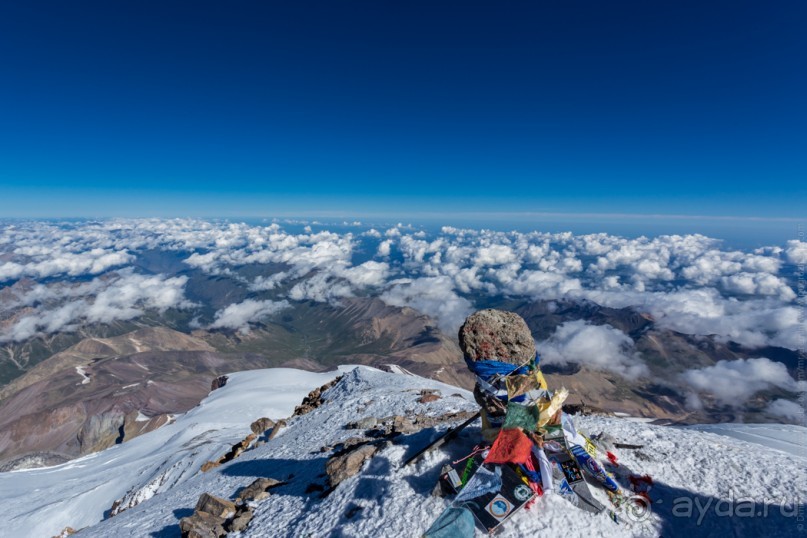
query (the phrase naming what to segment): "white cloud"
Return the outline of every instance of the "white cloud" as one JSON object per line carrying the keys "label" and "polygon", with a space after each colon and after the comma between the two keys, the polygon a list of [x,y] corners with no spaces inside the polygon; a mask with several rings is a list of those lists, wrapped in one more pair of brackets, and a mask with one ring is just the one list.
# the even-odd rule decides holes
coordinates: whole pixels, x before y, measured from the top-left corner
{"label": "white cloud", "polygon": [[787,260],[792,263],[802,265],[807,264],[807,242],[796,240],[789,240],[785,250]]}
{"label": "white cloud", "polygon": [[633,379],[648,374],[648,370],[633,347],[633,341],[624,333],[609,325],[592,325],[582,320],[575,320],[560,325],[549,339],[536,344],[543,364],[561,364],[574,363],[597,370],[614,372],[624,377]]}
{"label": "white cloud", "polygon": [[476,266],[495,266],[513,262],[517,259],[513,250],[510,246],[498,244],[494,244],[489,246],[479,248],[476,253],[474,261]]}
{"label": "white cloud", "polygon": [[283,271],[267,276],[258,276],[249,286],[250,291],[263,291],[275,289],[277,287],[285,280],[289,277],[288,272]]}
{"label": "white cloud", "polygon": [[377,250],[377,255],[383,257],[387,257],[391,254],[391,249],[392,241],[386,240],[380,243]]}
{"label": "white cloud", "polygon": [[738,407],[743,405],[751,396],[760,391],[772,387],[776,387],[795,392],[807,390],[807,382],[798,382],[791,377],[784,364],[772,361],[767,358],[752,358],[750,359],[724,360],[718,361],[715,365],[700,369],[688,370],[681,375],[682,380],[697,391],[711,394],[723,404]]}
{"label": "white cloud", "polygon": [[77,286],[37,286],[32,289],[31,296],[23,299],[34,304],[37,299],[47,301],[46,305],[35,308],[33,312],[24,314],[0,334],[0,341],[21,341],[37,335],[73,331],[80,323],[109,323],[119,320],[128,320],[140,316],[147,310],[165,311],[170,308],[188,308],[193,306],[184,296],[184,287],[187,281],[187,276],[169,277],[162,275],[142,275],[127,269]]}
{"label": "white cloud", "polygon": [[392,282],[390,288],[381,295],[381,299],[392,306],[409,307],[425,314],[437,320],[441,329],[448,334],[453,336],[458,330],[463,321],[473,310],[473,306],[468,300],[457,295],[453,288],[453,283],[449,277],[442,276],[438,277],[425,277],[417,279],[400,279]]}
{"label": "white cloud", "polygon": [[209,327],[214,329],[218,328],[235,329],[244,334],[249,332],[251,323],[258,322],[290,306],[287,301],[276,301],[266,300],[262,301],[250,299],[247,299],[242,302],[229,305],[225,308],[216,312],[214,321]]}
{"label": "white cloud", "polygon": [[767,408],[767,412],[773,415],[784,418],[788,420],[795,421],[805,426],[805,418],[807,415],[804,408],[796,402],[782,399],[778,399],[770,403]]}

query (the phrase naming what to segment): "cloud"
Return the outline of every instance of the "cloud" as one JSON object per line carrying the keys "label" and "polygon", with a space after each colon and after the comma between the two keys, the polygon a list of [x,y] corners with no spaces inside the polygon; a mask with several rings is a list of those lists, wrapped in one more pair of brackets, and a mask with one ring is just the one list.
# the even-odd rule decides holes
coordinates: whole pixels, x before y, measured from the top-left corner
{"label": "cloud", "polygon": [[441,329],[448,334],[452,335],[456,333],[466,317],[473,311],[473,305],[466,299],[456,294],[452,280],[444,275],[439,277],[426,277],[415,279],[400,279],[392,282],[390,288],[381,295],[381,299],[389,305],[403,307],[409,307],[436,319]]}
{"label": "cloud", "polygon": [[[146,251],[172,251],[191,269],[239,278],[253,291],[277,291],[280,283],[293,282],[287,299],[337,302],[342,297],[365,293],[384,294],[410,304],[431,305],[429,289],[419,283],[402,296],[403,281],[438,282],[440,294],[450,293],[468,304],[493,296],[547,300],[587,300],[615,308],[630,307],[653,314],[658,326],[690,334],[715,335],[750,347],[772,345],[798,349],[801,334],[807,327],[797,316],[795,282],[791,269],[781,270],[786,263],[807,263],[807,243],[791,240],[784,248],[773,246],[746,252],[722,248],[720,241],[700,235],[626,238],[612,235],[530,232],[504,232],[446,227],[435,233],[401,224],[389,228],[351,227],[354,233],[316,231],[305,221],[286,221],[294,226],[307,225],[303,233],[289,233],[277,222],[260,225],[237,222],[184,219],[119,219],[60,223],[37,221],[0,224],[0,279],[22,282],[27,278],[48,282],[45,287],[25,290],[13,283],[0,294],[0,308],[5,310],[34,305],[41,316],[48,309],[59,309],[71,299],[91,301],[105,286],[96,281],[94,291],[86,287],[86,276],[113,274],[132,264]],[[242,267],[263,264],[282,264],[282,272],[246,281]],[[61,317],[73,318],[67,309],[41,327],[59,326]],[[354,257],[367,253],[373,257],[358,266]],[[60,298],[49,297],[59,287]]]}
{"label": "cloud", "polygon": [[0,281],[16,280],[23,277],[44,278],[62,274],[70,276],[91,275],[101,273],[113,267],[124,265],[133,261],[135,257],[125,251],[113,251],[97,248],[78,253],[68,252],[59,249],[35,248],[18,248],[17,259],[24,259],[29,261],[8,261],[0,265]]}
{"label": "cloud", "polygon": [[272,290],[279,286],[281,283],[289,277],[289,272],[282,271],[268,276],[258,276],[249,286],[250,291],[263,291]]}
{"label": "cloud", "polygon": [[800,265],[807,264],[807,242],[796,240],[791,240],[787,242],[785,252],[787,260],[792,263]]}
{"label": "cloud", "polygon": [[752,396],[759,391],[774,387],[778,387],[789,391],[796,392],[807,390],[807,385],[804,381],[798,382],[791,377],[784,364],[764,358],[756,358],[718,361],[715,365],[700,369],[689,370],[680,375],[682,380],[696,391],[711,394],[722,404],[737,407],[741,406]]}
{"label": "cloud", "polygon": [[210,327],[213,329],[234,329],[244,334],[248,333],[250,329],[250,324],[258,322],[290,306],[287,300],[279,301],[246,299],[243,302],[231,304],[225,308],[216,312],[214,320]]}
{"label": "cloud", "polygon": [[564,323],[556,328],[555,332],[549,339],[536,344],[543,364],[563,364],[572,363],[598,370],[613,372],[627,378],[634,379],[648,374],[648,370],[633,347],[633,341],[624,333],[609,325],[592,325],[582,320],[577,320]]}
{"label": "cloud", "polygon": [[768,413],[788,420],[797,422],[800,424],[805,425],[805,418],[807,415],[804,408],[796,402],[782,399],[777,399],[769,404],[766,410]]}
{"label": "cloud", "polygon": [[107,324],[115,321],[134,319],[148,310],[163,312],[170,308],[189,308],[194,305],[184,297],[184,287],[188,280],[186,276],[170,277],[163,275],[144,275],[136,273],[131,269],[127,269],[77,286],[37,286],[32,289],[32,296],[23,298],[22,302],[36,305],[36,299],[48,301],[45,305],[34,307],[32,312],[23,314],[13,323],[0,332],[0,341],[22,341],[37,335],[73,331],[81,323],[98,323]]}
{"label": "cloud", "polygon": [[387,257],[391,254],[391,249],[392,241],[386,240],[380,243],[377,250],[377,255],[383,257]]}

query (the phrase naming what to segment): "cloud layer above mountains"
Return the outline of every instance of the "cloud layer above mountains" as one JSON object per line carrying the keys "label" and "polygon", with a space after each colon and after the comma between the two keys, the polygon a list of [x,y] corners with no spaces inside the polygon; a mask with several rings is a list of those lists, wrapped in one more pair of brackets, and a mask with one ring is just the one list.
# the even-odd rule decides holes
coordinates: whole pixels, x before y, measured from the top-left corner
{"label": "cloud layer above mountains", "polygon": [[[0,225],[0,341],[20,341],[35,335],[70,330],[82,322],[105,322],[136,317],[145,310],[198,309],[186,296],[187,277],[170,271],[147,274],[137,265],[141,254],[164,250],[181,259],[184,269],[236,278],[250,294],[249,298],[219,309],[207,326],[243,330],[294,301],[336,302],[348,296],[372,294],[393,305],[409,306],[436,318],[442,329],[451,335],[482,296],[505,296],[527,299],[589,301],[608,307],[633,307],[654,317],[658,325],[689,334],[714,335],[752,347],[774,345],[795,349],[803,348],[807,329],[799,314],[805,300],[796,296],[795,264],[807,264],[807,243],[794,241],[749,252],[722,249],[719,241],[699,235],[626,238],[604,234],[498,232],[447,227],[431,231],[400,225],[372,229],[357,224],[328,227],[314,222],[253,224],[180,219],[168,220],[147,219],[82,222],[15,222]],[[611,367],[629,377],[643,372],[624,335],[612,328],[566,323],[543,345],[547,359],[561,363],[571,358],[594,365],[600,356],[585,349],[594,341],[609,352]],[[255,276],[238,270],[255,263],[280,268]]]}

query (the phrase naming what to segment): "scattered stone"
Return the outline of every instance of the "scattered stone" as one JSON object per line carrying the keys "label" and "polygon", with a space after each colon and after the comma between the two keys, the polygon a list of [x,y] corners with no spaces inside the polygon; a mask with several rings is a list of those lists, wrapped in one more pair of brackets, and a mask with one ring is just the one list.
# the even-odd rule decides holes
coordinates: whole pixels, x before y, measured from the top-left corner
{"label": "scattered stone", "polygon": [[275,422],[267,417],[263,417],[254,421],[250,426],[251,431],[257,436],[261,436],[268,430],[275,426]]}
{"label": "scattered stone", "polygon": [[237,509],[235,504],[228,500],[213,496],[208,493],[203,493],[199,498],[195,507],[196,512],[206,512],[206,513],[221,519],[227,519],[231,517],[236,513]]}
{"label": "scattered stone", "polygon": [[77,531],[71,527],[67,526],[57,535],[56,535],[52,538],[66,538],[71,535],[76,533]]}
{"label": "scattered stone", "polygon": [[437,394],[426,394],[422,396],[421,396],[418,401],[419,403],[424,404],[436,401],[441,399],[441,396]]}
{"label": "scattered stone", "polygon": [[201,471],[203,472],[207,472],[212,469],[220,466],[221,464],[217,461],[206,461],[201,467]]}
{"label": "scattered stone", "polygon": [[323,392],[332,387],[344,377],[340,376],[330,382],[312,391],[306,396],[301,404],[295,408],[293,416],[298,416],[306,414],[312,411],[322,405],[323,401],[321,397]]}
{"label": "scattered stone", "polygon": [[269,497],[268,489],[284,484],[284,482],[270,478],[258,478],[249,485],[243,488],[238,494],[236,501],[246,502],[253,501],[260,501]]}
{"label": "scattered stone", "polygon": [[416,428],[411,420],[406,417],[402,416],[394,416],[392,426],[392,433],[410,433],[418,431],[422,428]]}
{"label": "scattered stone", "polygon": [[286,427],[287,424],[285,419],[279,419],[275,424],[271,431],[267,437],[267,441],[272,440],[276,436],[280,429]]}
{"label": "scattered stone", "polygon": [[534,358],[536,353],[535,343],[529,328],[523,318],[514,313],[495,309],[487,309],[478,311],[467,317],[460,329],[458,335],[460,348],[466,356],[475,361],[493,359],[514,364],[522,364]]}
{"label": "scattered stone", "polygon": [[345,451],[361,445],[366,444],[372,441],[372,439],[365,437],[351,437],[340,443],[338,443],[336,447],[339,452],[343,452]]}
{"label": "scattered stone", "polygon": [[247,509],[238,513],[236,516],[226,527],[229,532],[240,532],[246,529],[254,515],[252,511]]}
{"label": "scattered stone", "polygon": [[343,481],[357,474],[361,469],[364,463],[378,451],[379,447],[373,444],[365,444],[341,454],[332,456],[328,461],[326,465],[326,471],[328,475],[329,484],[333,488]]}
{"label": "scattered stone", "polygon": [[229,378],[229,377],[225,375],[221,375],[212,380],[211,387],[211,392],[216,390],[225,386]]}
{"label": "scattered stone", "polygon": [[378,420],[374,417],[365,417],[358,421],[349,423],[346,427],[349,429],[362,429],[364,430],[374,428],[378,424]]}
{"label": "scattered stone", "polygon": [[223,526],[223,520],[209,513],[196,511],[193,515],[180,519],[180,529],[182,534],[182,538],[220,538],[226,536],[227,532]]}

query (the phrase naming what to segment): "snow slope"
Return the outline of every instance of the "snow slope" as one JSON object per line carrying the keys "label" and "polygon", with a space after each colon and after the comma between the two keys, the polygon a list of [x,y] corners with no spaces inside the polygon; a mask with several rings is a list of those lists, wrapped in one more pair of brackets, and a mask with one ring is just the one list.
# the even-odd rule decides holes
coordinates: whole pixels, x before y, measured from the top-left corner
{"label": "snow slope", "polygon": [[721,435],[728,436],[733,438],[758,444],[793,455],[807,458],[807,437],[805,428],[800,426],[784,424],[731,424],[714,424],[690,426],[690,428]]}
{"label": "snow slope", "polygon": [[288,417],[308,392],[336,377],[340,372],[314,373],[290,369],[271,369],[231,374],[227,386],[213,392],[197,407],[178,417],[176,422],[120,445],[57,466],[0,474],[0,504],[2,508],[0,536],[50,537],[68,526],[78,529],[99,522],[113,502],[132,490],[137,490],[141,500],[175,487],[196,474],[203,462],[218,458],[249,433],[250,422],[263,416],[275,419]]}
{"label": "snow slope", "polygon": [[[477,408],[469,392],[419,377],[359,367],[347,373],[341,382],[325,393],[326,404],[305,415],[293,419],[273,440],[208,473],[195,472],[201,462],[243,436],[251,420],[260,415],[285,416],[306,391],[325,382],[335,374],[315,374],[285,370],[265,370],[232,375],[230,382],[172,425],[96,455],[58,467],[0,475],[0,501],[5,525],[0,526],[2,536],[50,536],[68,524],[77,528],[100,518],[113,496],[97,493],[113,481],[116,495],[147,482],[137,474],[145,466],[150,477],[168,464],[185,466],[181,480],[133,508],[81,531],[79,537],[138,536],[160,538],[179,537],[178,519],[190,514],[201,492],[232,498],[238,490],[261,475],[289,481],[273,490],[270,498],[255,505],[255,517],[242,537],[418,537],[450,501],[430,494],[443,464],[466,455],[479,438],[479,423],[466,429],[458,439],[405,469],[400,464],[438,432],[431,429],[400,437],[377,454],[358,475],[346,480],[324,499],[313,485],[325,485],[324,469],[329,452],[324,449],[358,433],[343,426],[360,418],[419,413],[438,415]],[[656,426],[618,418],[576,417],[577,428],[594,435],[604,430],[620,442],[645,445],[641,450],[616,450],[621,465],[618,471],[652,475],[654,480],[652,512],[617,525],[603,515],[593,517],[554,495],[542,496],[530,509],[516,513],[499,536],[697,536],[794,536],[803,531],[807,493],[807,459],[768,447],[698,430]],[[442,399],[426,404],[417,403],[423,388],[439,389]],[[272,403],[272,398],[289,399],[295,393],[285,385],[294,384],[301,395],[294,402]],[[792,429],[794,439],[806,429]],[[140,441],[139,451],[126,448]],[[280,413],[266,412],[273,404]]]}

